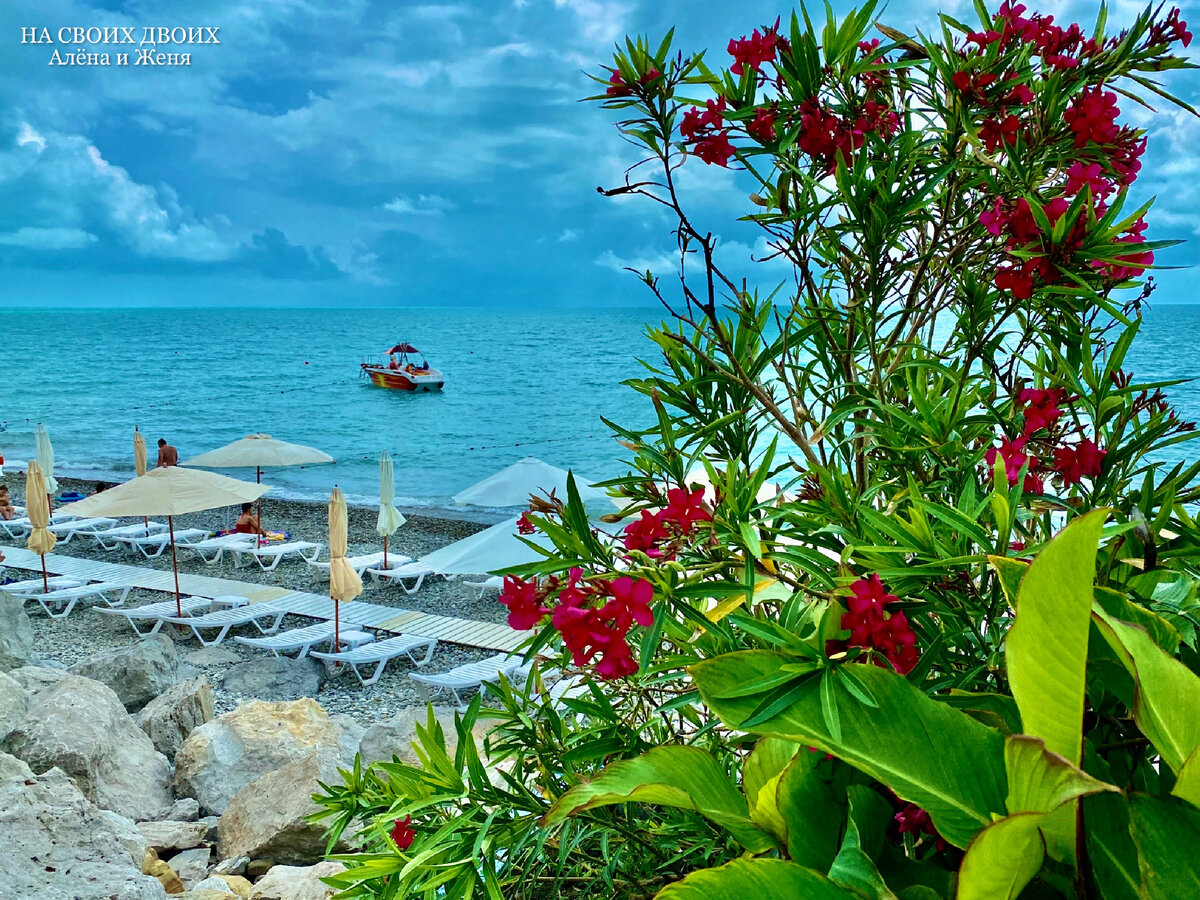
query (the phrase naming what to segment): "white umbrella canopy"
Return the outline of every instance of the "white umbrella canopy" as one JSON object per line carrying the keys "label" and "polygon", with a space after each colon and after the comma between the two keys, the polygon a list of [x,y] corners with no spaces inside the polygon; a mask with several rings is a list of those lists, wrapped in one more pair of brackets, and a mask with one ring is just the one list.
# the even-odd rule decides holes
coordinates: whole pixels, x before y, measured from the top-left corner
{"label": "white umbrella canopy", "polygon": [[256,433],[184,461],[181,465],[205,468],[257,468],[286,467],[296,465],[332,463],[334,458],[318,449],[274,439],[268,434]]}
{"label": "white umbrella canopy", "polygon": [[45,483],[46,493],[52,494],[58,491],[59,485],[53,475],[54,461],[54,451],[44,424],[38,423],[36,427],[35,437],[36,447],[36,459],[41,469]]}
{"label": "white umbrella canopy", "polygon": [[[527,506],[531,495],[549,494],[552,490],[560,500],[566,501],[568,472],[532,457],[527,457],[454,495],[455,504],[498,508]],[[575,481],[581,499],[585,504],[603,501],[612,504],[616,504],[604,491],[591,486],[588,479],[575,475]]]}
{"label": "white umbrella canopy", "polygon": [[393,464],[389,453],[383,451],[380,458],[380,507],[376,531],[383,537],[384,569],[388,568],[387,558],[388,538],[401,526],[406,522],[405,517],[394,507],[394,477]]}
{"label": "white umbrella canopy", "polygon": [[[711,503],[715,503],[716,494],[707,471],[703,465],[698,465],[686,474],[686,482],[689,488],[703,487],[705,491],[704,498]],[[760,504],[773,500],[782,493],[780,486],[770,481],[765,481],[759,489],[756,495],[756,499]],[[723,469],[718,468],[718,475],[724,475]]]}
{"label": "white umbrella canopy", "polygon": [[[546,558],[525,544],[518,535],[518,517],[514,517],[420,558],[419,562],[441,574],[488,574],[495,571],[542,560]],[[533,542],[551,549],[549,539],[540,532],[527,537]]]}

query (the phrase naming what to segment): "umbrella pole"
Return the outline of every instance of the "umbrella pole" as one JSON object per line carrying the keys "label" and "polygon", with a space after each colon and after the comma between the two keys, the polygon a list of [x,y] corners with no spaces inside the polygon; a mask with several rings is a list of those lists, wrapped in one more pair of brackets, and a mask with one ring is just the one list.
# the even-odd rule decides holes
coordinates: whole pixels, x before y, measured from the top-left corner
{"label": "umbrella pole", "polygon": [[[261,501],[261,495],[257,500],[257,517],[260,531],[266,532],[265,531],[262,526]],[[261,485],[261,466],[256,466],[256,483]],[[257,537],[261,540],[261,535]]]}
{"label": "umbrella pole", "polygon": [[387,558],[388,544],[388,536],[384,534],[383,539],[383,569],[386,571],[388,568]]}
{"label": "umbrella pole", "polygon": [[172,560],[175,588],[175,593],[177,604],[177,616],[181,617],[182,613],[178,574],[176,549],[173,531],[173,516],[168,516],[169,531],[172,555]]}
{"label": "umbrella pole", "polygon": [[44,554],[40,556],[42,569],[43,579],[44,593],[49,593],[47,572]]}

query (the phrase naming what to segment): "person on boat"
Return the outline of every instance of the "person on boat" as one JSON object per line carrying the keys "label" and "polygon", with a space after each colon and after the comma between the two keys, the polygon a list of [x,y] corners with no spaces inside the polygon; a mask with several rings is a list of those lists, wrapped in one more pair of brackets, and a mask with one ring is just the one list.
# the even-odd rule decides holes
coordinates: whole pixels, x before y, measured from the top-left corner
{"label": "person on boat", "polygon": [[15,509],[10,499],[8,485],[0,485],[0,519],[7,520],[12,520],[15,515]]}
{"label": "person on boat", "polygon": [[389,353],[389,363],[388,368],[392,370],[397,370],[401,367],[396,360],[394,354]]}
{"label": "person on boat", "polygon": [[160,438],[157,443],[158,447],[158,451],[157,468],[168,467],[178,465],[178,452],[176,448],[167,443],[165,439]]}
{"label": "person on boat", "polygon": [[240,533],[260,535],[265,535],[258,518],[252,513],[253,503],[243,503],[240,514],[235,525],[235,533]]}

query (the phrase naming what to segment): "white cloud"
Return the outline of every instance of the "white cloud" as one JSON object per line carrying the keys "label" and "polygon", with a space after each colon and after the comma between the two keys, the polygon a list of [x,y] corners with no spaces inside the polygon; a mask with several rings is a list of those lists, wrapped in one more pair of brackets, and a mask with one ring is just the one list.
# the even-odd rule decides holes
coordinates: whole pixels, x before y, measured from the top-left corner
{"label": "white cloud", "polygon": [[611,250],[607,250],[594,261],[597,265],[620,272],[630,269],[640,272],[650,271],[656,275],[664,275],[678,272],[679,264],[679,253],[668,253],[650,254],[640,253],[627,257],[619,256]]}
{"label": "white cloud", "polygon": [[97,241],[97,236],[81,229],[62,227],[41,228],[33,227],[23,227],[13,232],[0,234],[0,245],[23,247],[30,249],[53,250],[79,249]]}
{"label": "white cloud", "polygon": [[571,242],[577,240],[580,236],[580,232],[572,228],[565,228],[559,235],[557,239],[560,242]]}
{"label": "white cloud", "polygon": [[629,8],[620,4],[603,0],[555,0],[556,9],[569,9],[578,17],[583,36],[588,42],[610,45],[624,35],[626,28],[625,23]]}
{"label": "white cloud", "polygon": [[44,137],[31,127],[30,123],[22,122],[20,131],[17,136],[16,141],[17,146],[33,145],[37,147],[38,152],[44,151],[46,144]]}
{"label": "white cloud", "polygon": [[454,204],[445,198],[434,194],[421,194],[414,200],[403,194],[384,204],[383,209],[399,214],[418,215],[441,215],[455,208]]}

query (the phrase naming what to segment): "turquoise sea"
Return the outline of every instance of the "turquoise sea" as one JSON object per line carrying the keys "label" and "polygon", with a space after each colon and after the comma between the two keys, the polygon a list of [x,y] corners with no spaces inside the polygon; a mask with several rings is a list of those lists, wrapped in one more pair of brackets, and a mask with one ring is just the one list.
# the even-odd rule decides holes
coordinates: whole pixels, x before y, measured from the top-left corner
{"label": "turquoise sea", "polygon": [[[645,423],[651,414],[644,398],[619,383],[643,372],[635,357],[655,358],[655,347],[641,334],[647,322],[661,319],[654,309],[595,311],[494,311],[479,309],[224,309],[0,310],[0,422],[0,453],[10,460],[32,457],[34,424],[45,422],[55,447],[58,474],[122,480],[133,475],[132,428],[139,425],[151,450],[160,436],[176,445],[184,459],[257,431],[325,450],[338,460],[335,466],[271,470],[263,478],[285,496],[322,499],[337,482],[353,502],[374,502],[378,495],[378,454],[387,448],[394,456],[398,505],[445,508],[455,492],[528,454],[596,480],[618,474],[623,450],[609,435],[599,416],[630,424]],[[1125,366],[1140,380],[1200,377],[1200,307],[1160,305],[1147,312],[1141,335]],[[414,395],[375,388],[358,376],[360,361],[400,340],[412,341],[447,378],[443,393]],[[1200,421],[1200,382],[1170,388],[1169,395],[1184,420]],[[1196,449],[1177,446],[1175,459],[1195,458]]]}

